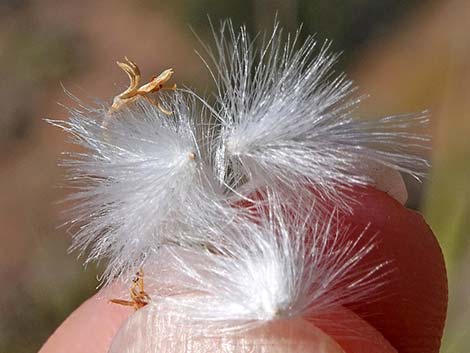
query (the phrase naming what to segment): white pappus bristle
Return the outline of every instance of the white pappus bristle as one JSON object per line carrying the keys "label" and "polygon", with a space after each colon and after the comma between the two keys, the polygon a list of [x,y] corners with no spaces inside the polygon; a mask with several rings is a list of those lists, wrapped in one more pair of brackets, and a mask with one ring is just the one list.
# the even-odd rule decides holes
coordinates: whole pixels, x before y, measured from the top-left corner
{"label": "white pappus bristle", "polygon": [[344,75],[338,75],[332,70],[338,56],[329,52],[330,43],[326,42],[319,47],[313,37],[307,37],[303,44],[299,44],[300,31],[283,41],[282,31],[276,25],[271,35],[251,39],[243,26],[237,33],[230,21],[225,21],[217,33],[214,29],[215,51],[205,46],[209,59],[203,58],[217,85],[215,114],[221,126],[221,132],[217,144],[217,174],[231,189],[243,183],[253,186],[244,189],[251,192],[260,186],[277,184],[291,192],[310,184],[325,197],[341,204],[343,199],[340,194],[341,188],[367,184],[372,182],[361,166],[371,161],[408,173],[417,178],[423,177],[429,163],[422,156],[428,140],[427,136],[417,133],[427,122],[426,113],[386,117],[381,119],[367,120],[360,119],[355,111],[361,99],[355,94],[356,88]]}
{"label": "white pappus bristle", "polygon": [[[277,24],[270,36],[250,38],[243,26],[238,33],[227,20],[216,35],[215,51],[205,47],[210,58],[206,63],[217,85],[214,105],[190,91],[169,87],[168,94],[158,93],[158,104],[147,95],[148,84],[141,86],[138,95],[128,98],[125,91],[115,98],[114,107],[71,109],[69,121],[48,121],[67,132],[81,151],[67,154],[64,164],[70,171],[69,181],[76,192],[70,196],[72,220],[68,223],[74,238],[72,248],[88,252],[87,261],[106,259],[108,263],[104,275],[106,283],[118,278],[128,282],[142,265],[150,307],[158,308],[158,320],[167,316],[201,329],[204,335],[244,331],[271,322],[293,318],[314,318],[337,308],[377,296],[389,270],[387,259],[376,263],[366,262],[381,234],[370,236],[368,227],[359,231],[344,223],[339,215],[352,210],[347,189],[372,183],[366,166],[376,164],[420,178],[429,164],[421,155],[428,141],[428,137],[414,132],[428,122],[425,113],[393,116],[371,120],[360,119],[355,112],[360,100],[352,82],[332,70],[338,55],[330,54],[328,42],[319,47],[311,36],[300,45],[300,32],[285,39]],[[130,76],[130,92],[140,76],[137,65],[128,59],[118,65]],[[114,300],[120,304],[134,306],[132,302]],[[135,283],[142,283],[140,270]]]}
{"label": "white pappus bristle", "polygon": [[109,261],[104,277],[109,279],[124,273],[132,276],[148,255],[165,242],[191,241],[191,239],[175,239],[173,230],[191,223],[191,217],[199,224],[198,216],[203,214],[204,205],[216,202],[215,192],[207,175],[203,155],[203,149],[198,142],[199,128],[195,125],[201,113],[196,107],[194,100],[174,92],[162,104],[173,113],[169,116],[153,105],[144,100],[109,116],[105,108],[84,112],[73,110],[69,121],[50,121],[73,136],[73,142],[85,148],[85,152],[69,153],[63,164],[70,169],[70,181],[76,191],[70,198],[77,203],[70,211],[74,218],[69,222],[74,233],[72,249],[89,250],[88,261],[105,258]]}
{"label": "white pappus bristle", "polygon": [[316,220],[312,210],[288,216],[292,211],[283,208],[280,203],[271,197],[268,203],[263,203],[249,218],[245,215],[232,222],[224,222],[224,226],[196,230],[205,233],[206,239],[213,239],[206,248],[184,248],[176,246],[164,246],[155,262],[147,264],[148,280],[154,283],[150,285],[151,305],[158,306],[159,315],[177,316],[192,327],[198,327],[207,335],[250,329],[271,321],[302,317],[313,318],[333,310],[338,306],[373,298],[385,280],[387,260],[377,263],[363,263],[363,259],[376,246],[374,237],[367,241],[362,237],[369,229],[364,229],[360,236],[349,240],[350,227],[343,225],[335,212],[327,220]]}

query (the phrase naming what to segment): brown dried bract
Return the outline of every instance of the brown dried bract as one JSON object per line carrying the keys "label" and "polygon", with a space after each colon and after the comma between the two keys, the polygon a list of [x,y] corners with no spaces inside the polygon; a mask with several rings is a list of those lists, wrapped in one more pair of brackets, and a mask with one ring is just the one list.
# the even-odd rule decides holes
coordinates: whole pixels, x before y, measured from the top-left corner
{"label": "brown dried bract", "polygon": [[143,270],[141,269],[136,273],[136,277],[133,279],[133,283],[130,289],[131,300],[113,299],[109,301],[112,303],[127,306],[132,306],[136,310],[137,310],[147,305],[150,301],[150,296],[145,292],[144,287],[144,278]]}
{"label": "brown dried bract", "polygon": [[141,74],[138,66],[132,61],[125,57],[125,62],[117,62],[117,65],[128,75],[130,83],[128,88],[123,92],[114,98],[113,103],[108,112],[109,115],[119,110],[124,106],[135,101],[140,97],[144,98],[154,104],[164,113],[168,115],[172,113],[162,107],[147,95],[163,90],[176,90],[176,85],[168,86],[164,86],[171,78],[174,72],[173,69],[167,69],[157,76],[152,78],[148,83],[139,87],[141,78]]}

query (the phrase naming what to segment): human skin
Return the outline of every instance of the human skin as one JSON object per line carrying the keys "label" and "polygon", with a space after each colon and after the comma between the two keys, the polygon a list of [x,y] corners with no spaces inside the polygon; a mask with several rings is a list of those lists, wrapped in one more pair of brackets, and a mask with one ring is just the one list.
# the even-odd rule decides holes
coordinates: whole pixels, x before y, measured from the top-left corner
{"label": "human skin", "polygon": [[[357,226],[358,232],[370,223],[371,227],[363,240],[378,234],[379,241],[375,251],[363,260],[365,264],[387,259],[396,270],[382,288],[383,294],[374,300],[355,303],[348,308],[338,307],[308,322],[304,319],[282,321],[243,335],[238,338],[250,344],[250,353],[264,352],[381,353],[397,352],[404,353],[437,353],[444,325],[447,302],[447,282],[443,258],[436,239],[420,215],[409,210],[385,192],[372,188],[351,191],[359,202],[353,208],[352,214],[345,216],[347,222]],[[112,340],[132,313],[132,309],[107,303],[113,294],[122,291],[110,287],[106,292],[93,297],[71,314],[42,347],[39,353],[104,353],[108,351]],[[179,330],[166,326],[166,332],[155,338],[162,347],[166,346],[169,336],[180,338],[179,347],[187,347],[189,338]],[[205,346],[217,346],[216,338],[206,338],[207,342],[192,352],[206,353]],[[241,345],[232,352],[244,353],[246,345]],[[133,342],[125,341],[126,346],[132,346]],[[145,310],[135,315],[146,315]],[[140,351],[136,349],[127,352]]]}
{"label": "human skin", "polygon": [[[242,338],[256,348],[248,350],[252,353],[265,352],[263,348],[268,342],[270,346],[269,353],[295,353],[299,352],[312,353],[350,353],[354,352],[371,353],[397,353],[378,331],[347,309],[339,308],[336,312],[331,314],[332,319],[342,321],[354,328],[354,333],[358,337],[351,337],[351,333],[346,329],[341,329],[328,334],[314,326],[300,320],[281,322],[254,332],[245,334]],[[108,298],[121,291],[112,289],[97,295],[88,300],[72,313],[47,341],[39,353],[107,353],[112,341],[119,329],[133,313],[133,309],[121,306],[109,304]],[[174,332],[169,332],[160,338],[160,344],[165,346],[165,341],[169,335],[179,334]],[[246,353],[247,349],[240,345],[234,352]],[[214,344],[218,343],[216,338],[211,338]],[[186,345],[188,342],[181,342],[181,346]],[[312,347],[306,351],[305,347]]]}

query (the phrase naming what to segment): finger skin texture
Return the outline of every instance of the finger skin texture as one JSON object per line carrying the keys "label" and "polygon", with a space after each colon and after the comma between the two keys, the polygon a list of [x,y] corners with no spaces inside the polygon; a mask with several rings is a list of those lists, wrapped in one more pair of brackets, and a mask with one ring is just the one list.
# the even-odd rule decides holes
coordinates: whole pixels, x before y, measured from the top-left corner
{"label": "finger skin texture", "polygon": [[[348,309],[340,308],[322,318],[316,318],[322,323],[321,330],[312,324],[300,319],[280,321],[230,339],[190,337],[190,326],[183,329],[177,325],[168,325],[168,321],[158,324],[150,321],[164,317],[155,310],[150,317],[146,317],[149,306],[135,313],[132,309],[107,303],[109,299],[122,295],[122,289],[101,292],[85,302],[67,318],[42,347],[39,353],[107,353],[114,341],[112,352],[129,353],[137,352],[148,353],[147,350],[139,350],[141,339],[148,333],[155,337],[149,342],[157,346],[163,353],[165,348],[169,352],[186,352],[189,346],[194,353],[214,352],[237,353],[251,352],[314,353],[397,353],[378,331]],[[154,333],[159,328],[159,334]]]}
{"label": "finger skin texture", "polygon": [[107,352],[112,340],[119,328],[134,311],[130,308],[108,303],[109,299],[114,298],[114,293],[122,293],[122,290],[112,289],[108,289],[101,292],[85,302],[66,319],[61,325],[49,338],[38,353],[103,353]]}
{"label": "finger skin texture", "polygon": [[[242,353],[249,348],[251,353],[261,352],[304,353],[314,352],[319,353],[397,353],[378,331],[347,309],[338,308],[338,310],[326,316],[321,330],[300,319],[293,322],[279,322],[235,338],[231,341],[218,338],[207,338],[203,340],[188,336],[189,327],[183,330],[175,325],[167,327],[149,343],[158,344],[160,349],[182,349],[168,352],[183,352],[191,345],[194,353],[215,352],[221,351],[226,352]],[[143,322],[150,319],[145,317],[147,307],[136,312],[121,306],[108,304],[106,297],[114,295],[100,293],[87,301],[68,317],[43,346],[39,353],[107,353],[114,342],[111,353],[130,353],[137,352],[148,353],[148,351],[139,349],[139,341],[146,333],[149,327],[149,322]],[[340,326],[331,324],[340,322]],[[128,331],[131,335],[125,335]],[[149,333],[155,332],[149,329]]]}
{"label": "finger skin texture", "polygon": [[362,260],[364,264],[377,262],[381,260],[389,260],[393,270],[381,291],[382,293],[376,300],[351,305],[350,309],[373,326],[401,353],[438,353],[446,317],[448,294],[446,270],[441,249],[433,233],[420,214],[406,208],[385,192],[370,187],[352,191],[357,202],[353,207],[353,213],[343,215],[346,222],[356,226],[350,237],[354,238],[370,223],[365,239],[377,235],[377,247]]}
{"label": "finger skin texture", "polygon": [[167,315],[156,305],[149,305],[133,315],[123,326],[116,336],[109,353],[170,353],[177,352],[212,353],[216,352],[231,353],[344,353],[343,349],[330,337],[312,324],[300,318],[289,320],[281,320],[270,322],[253,329],[239,333],[225,333],[221,334],[215,333],[204,334],[195,326],[189,324],[181,319]]}

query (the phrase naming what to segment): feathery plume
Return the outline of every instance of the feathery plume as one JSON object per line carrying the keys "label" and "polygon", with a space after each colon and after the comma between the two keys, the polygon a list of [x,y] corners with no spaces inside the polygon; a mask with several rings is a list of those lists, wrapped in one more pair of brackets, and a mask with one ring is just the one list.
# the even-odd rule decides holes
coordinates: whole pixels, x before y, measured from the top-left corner
{"label": "feathery plume", "polygon": [[[346,188],[371,183],[362,166],[372,162],[420,177],[428,162],[408,150],[424,148],[427,137],[409,132],[427,121],[426,114],[392,116],[374,120],[360,120],[354,112],[360,102],[352,82],[331,70],[338,56],[330,53],[328,41],[317,52],[315,39],[309,37],[299,46],[299,33],[283,42],[282,32],[276,25],[270,37],[250,39],[243,26],[237,33],[230,22],[225,22],[216,36],[216,53],[207,50],[215,68],[210,71],[217,84],[216,105],[212,107],[194,94],[188,96],[178,91],[170,96],[160,95],[157,106],[139,97],[160,89],[160,83],[170,78],[172,71],[159,78],[147,89],[139,88],[140,73],[133,62],[121,63],[130,78],[131,98],[125,90],[115,101],[115,108],[72,110],[70,121],[49,121],[70,134],[75,144],[85,148],[87,152],[70,153],[65,164],[71,171],[70,180],[78,191],[70,199],[78,204],[72,209],[74,217],[70,223],[74,236],[72,249],[89,250],[88,261],[107,258],[109,262],[104,275],[107,280],[132,275],[145,262],[148,279],[158,289],[149,291],[152,305],[164,312],[200,325],[207,333],[245,330],[274,320],[321,315],[335,307],[368,298],[382,285],[385,263],[365,264],[361,261],[374,249],[375,241],[365,241],[364,233],[353,240],[348,237],[350,227],[339,220],[334,210],[325,221],[323,210],[348,208],[348,199],[342,191]],[[217,120],[208,123],[196,102],[199,98]]]}
{"label": "feathery plume", "polygon": [[[69,179],[76,192],[69,198],[77,204],[70,210],[73,218],[70,222],[74,235],[72,249],[89,250],[88,261],[108,258],[109,262],[104,277],[109,279],[122,274],[133,275],[149,254],[165,242],[190,241],[194,239],[175,239],[175,229],[190,226],[191,222],[204,223],[196,218],[204,215],[204,209],[217,201],[216,190],[207,173],[209,169],[205,164],[202,125],[197,125],[201,115],[194,100],[186,97],[179,93],[174,93],[156,107],[144,99],[109,116],[105,107],[100,109],[72,110],[69,121],[49,121],[63,129],[73,137],[73,143],[85,148],[85,152],[68,153],[64,164],[70,171]],[[170,117],[165,111],[173,112]]]}
{"label": "feathery plume", "polygon": [[155,263],[147,263],[147,271],[155,271],[147,277],[153,282],[151,294],[153,301],[150,305],[157,305],[161,314],[178,316],[184,321],[191,322],[190,326],[200,326],[206,335],[250,329],[271,321],[301,317],[313,318],[330,311],[337,307],[373,297],[384,282],[388,270],[386,261],[372,264],[360,261],[375,248],[376,238],[366,241],[363,236],[369,229],[364,229],[360,236],[354,239],[346,237],[351,229],[342,223],[335,212],[326,220],[317,220],[312,210],[306,214],[301,212],[289,216],[289,212],[272,194],[268,202],[256,205],[249,216],[245,215],[231,222],[224,222],[224,226],[194,230],[205,232],[205,239],[211,239],[207,248],[185,248],[174,246],[166,246],[161,249]]}
{"label": "feathery plume", "polygon": [[221,126],[221,131],[215,143],[216,172],[220,180],[230,188],[235,188],[242,184],[248,194],[260,187],[277,185],[279,189],[285,189],[287,194],[305,189],[305,185],[311,185],[322,198],[331,199],[340,207],[348,205],[341,194],[342,189],[356,185],[365,185],[372,182],[364,170],[364,165],[371,161],[421,178],[428,166],[428,161],[419,155],[425,147],[429,137],[412,132],[428,122],[426,113],[393,116],[372,120],[360,120],[355,111],[361,100],[355,93],[356,89],[353,84],[344,74],[336,75],[333,69],[339,55],[330,53],[330,42],[325,42],[317,51],[318,43],[310,36],[300,45],[300,31],[284,40],[277,23],[271,35],[251,39],[244,26],[237,32],[230,21],[224,21],[218,33],[213,28],[215,39],[215,51],[205,45],[209,59],[203,59],[217,85],[215,116]]}

